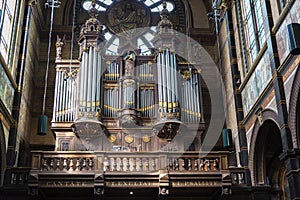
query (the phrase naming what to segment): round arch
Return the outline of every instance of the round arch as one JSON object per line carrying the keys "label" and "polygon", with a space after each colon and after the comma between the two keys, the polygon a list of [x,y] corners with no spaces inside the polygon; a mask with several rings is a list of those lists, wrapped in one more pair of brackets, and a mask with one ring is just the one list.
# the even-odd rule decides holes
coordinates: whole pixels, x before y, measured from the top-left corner
{"label": "round arch", "polygon": [[4,174],[6,166],[6,151],[4,131],[2,122],[0,120],[0,151],[1,155],[0,160],[0,188],[3,184],[4,178]]}
{"label": "round arch", "polygon": [[272,199],[278,199],[289,197],[289,191],[288,184],[285,173],[286,173],[286,169],[285,162],[279,158],[283,151],[283,147],[280,129],[278,125],[278,116],[274,111],[270,109],[262,110],[262,121],[257,119],[254,126],[252,135],[251,139],[249,157],[249,167],[251,175],[252,185],[257,186],[261,185],[270,186],[270,194]]}
{"label": "round arch", "polygon": [[296,73],[292,87],[290,98],[289,107],[289,126],[291,131],[293,143],[294,148],[299,148],[300,146],[300,123],[299,125],[300,116],[300,72],[299,65]]}
{"label": "round arch", "polygon": [[[256,119],[252,133],[250,142],[249,155],[249,167],[251,174],[252,185],[256,185],[256,180],[255,167],[254,159],[255,155],[256,141],[259,139],[257,139],[260,132],[259,132],[262,125],[259,121],[260,120]],[[279,127],[279,120],[278,116],[276,112],[270,109],[266,109],[262,111],[262,122],[271,121],[278,127]]]}

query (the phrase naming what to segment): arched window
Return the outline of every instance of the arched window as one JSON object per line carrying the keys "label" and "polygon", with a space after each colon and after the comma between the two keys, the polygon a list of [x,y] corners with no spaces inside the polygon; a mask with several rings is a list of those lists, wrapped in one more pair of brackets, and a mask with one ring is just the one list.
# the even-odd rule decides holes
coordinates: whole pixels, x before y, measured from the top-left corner
{"label": "arched window", "polygon": [[[144,4],[147,5],[152,12],[159,12],[163,9],[162,2],[161,0],[143,0]],[[96,5],[96,9],[99,11],[106,11],[106,9],[114,2],[111,0],[98,0]],[[91,1],[89,0],[85,0],[87,1],[83,1],[82,6],[85,10],[89,10],[91,6]],[[167,2],[167,8],[170,12],[174,10],[175,6],[172,2]]]}
{"label": "arched window", "polygon": [[14,20],[16,4],[17,1],[5,0],[0,0],[0,13],[1,25],[0,30],[1,35],[0,42],[0,52],[6,63],[7,65],[8,60],[9,52],[10,54],[9,50],[12,39],[12,32]]}
{"label": "arched window", "polygon": [[[243,0],[243,6],[242,4],[243,12],[243,21],[246,38],[247,48],[248,52],[248,56],[250,63],[253,63],[266,40],[266,32],[267,32],[265,27],[267,27],[265,23],[267,22],[266,18],[267,18],[265,10],[265,1],[263,0]],[[245,66],[246,70],[244,71],[248,72],[248,66]]]}
{"label": "arched window", "polygon": [[[156,27],[152,26],[154,27],[151,27],[143,34],[136,39],[136,45],[142,55],[150,55],[151,53],[151,48],[153,48],[152,39],[154,38],[156,31]],[[104,27],[104,36],[106,40],[106,46],[108,47],[106,51],[106,54],[113,55],[117,55],[118,53],[118,47],[120,43],[118,37],[114,37],[114,35],[110,30],[110,29],[105,26]],[[153,15],[159,15],[159,12],[163,9],[162,0],[142,0],[144,1],[139,1],[149,8]],[[97,0],[95,8],[100,12],[105,12],[109,10],[110,6],[112,6],[114,2],[111,0]],[[84,10],[88,10],[90,9],[92,5],[92,1],[90,0],[83,0],[81,5]],[[175,4],[172,2],[167,1],[167,9],[171,12],[175,10]]]}

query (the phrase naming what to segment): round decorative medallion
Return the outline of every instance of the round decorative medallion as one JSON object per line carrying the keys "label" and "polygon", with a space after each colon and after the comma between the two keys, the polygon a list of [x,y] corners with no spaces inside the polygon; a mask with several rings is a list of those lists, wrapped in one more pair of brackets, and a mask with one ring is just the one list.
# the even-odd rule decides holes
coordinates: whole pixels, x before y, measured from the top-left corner
{"label": "round decorative medallion", "polygon": [[125,139],[126,143],[130,144],[131,143],[132,143],[134,139],[132,135],[128,135],[124,137],[126,138]]}
{"label": "round decorative medallion", "polygon": [[142,137],[144,143],[146,143],[150,142],[151,139],[150,136],[146,135],[144,137],[143,135],[143,139]]}
{"label": "round decorative medallion", "polygon": [[108,139],[111,143],[116,141],[116,139],[117,139],[115,135],[110,135],[108,138]]}
{"label": "round decorative medallion", "polygon": [[150,26],[151,16],[150,11],[148,7],[145,6],[142,2],[129,0],[123,0],[121,1],[116,1],[111,5],[107,11],[107,20],[108,18],[107,26],[111,32],[115,33],[115,34],[123,32],[127,32],[131,30],[136,31],[137,28],[146,27]]}

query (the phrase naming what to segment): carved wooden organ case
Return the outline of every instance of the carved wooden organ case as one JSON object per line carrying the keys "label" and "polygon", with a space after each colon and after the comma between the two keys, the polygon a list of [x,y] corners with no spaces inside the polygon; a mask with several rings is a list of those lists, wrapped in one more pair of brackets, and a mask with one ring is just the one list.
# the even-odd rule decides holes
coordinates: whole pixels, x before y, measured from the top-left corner
{"label": "carved wooden organ case", "polygon": [[168,12],[165,8],[161,13],[161,20],[157,27],[156,35],[153,41],[154,47],[149,55],[142,55],[138,49],[124,38],[120,38],[122,45],[118,49],[119,55],[108,55],[104,52],[107,47],[102,31],[102,26],[97,18],[96,11],[91,8],[90,17],[82,27],[78,41],[80,48],[79,62],[72,61],[73,66],[69,69],[69,63],[60,58],[60,51],[56,58],[56,75],[55,96],[52,125],[51,127],[56,137],[56,150],[63,151],[168,151],[199,150],[201,142],[201,136],[206,128],[203,116],[202,89],[200,72],[182,58],[176,55],[174,46],[177,42],[171,22],[168,18]]}

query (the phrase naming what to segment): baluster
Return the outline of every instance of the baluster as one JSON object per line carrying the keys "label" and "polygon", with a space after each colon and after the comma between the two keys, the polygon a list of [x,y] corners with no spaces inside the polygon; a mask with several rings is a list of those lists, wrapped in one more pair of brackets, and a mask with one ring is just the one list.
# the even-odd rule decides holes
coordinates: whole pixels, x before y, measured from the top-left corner
{"label": "baluster", "polygon": [[103,168],[104,171],[110,171],[110,159],[109,161],[107,157],[104,157]]}
{"label": "baluster", "polygon": [[154,158],[152,158],[152,170],[156,170],[156,159]]}
{"label": "baluster", "polygon": [[120,171],[121,171],[125,170],[122,168],[124,167],[123,162],[123,158],[120,158]]}
{"label": "baluster", "polygon": [[117,171],[117,165],[116,158],[113,158],[113,171]]}
{"label": "baluster", "polygon": [[185,169],[185,159],[181,159],[182,162],[181,163],[182,170],[180,171],[184,171]]}
{"label": "baluster", "polygon": [[173,170],[173,160],[171,158],[167,159],[169,160],[169,170]]}
{"label": "baluster", "polygon": [[47,159],[44,158],[43,160],[42,169],[40,170],[44,171],[47,171],[48,169],[47,163]]}
{"label": "baluster", "polygon": [[188,170],[191,171],[192,169],[192,165],[191,160],[192,159],[188,158]]}
{"label": "baluster", "polygon": [[24,182],[23,178],[21,173],[17,175],[19,176],[18,181],[19,184],[23,184]]}
{"label": "baluster", "polygon": [[218,160],[216,159],[215,159],[213,164],[214,170],[218,170],[218,162],[217,164]]}
{"label": "baluster", "polygon": [[73,159],[72,157],[70,160],[69,167],[69,171],[74,171],[73,166],[74,166]]}
{"label": "baluster", "polygon": [[238,184],[238,174],[237,173],[233,173],[233,184]]}
{"label": "baluster", "polygon": [[126,157],[128,158],[124,158],[126,159],[126,169],[124,170],[130,171],[130,158]]}
{"label": "baluster", "polygon": [[63,170],[66,171],[67,171],[67,159],[65,157],[63,160]]}
{"label": "baluster", "polygon": [[89,160],[89,165],[88,163],[89,167],[89,170],[93,170],[94,164],[94,163],[91,157]]}
{"label": "baluster", "polygon": [[175,164],[174,169],[175,171],[179,170],[179,163],[178,159],[175,159]]}
{"label": "baluster", "polygon": [[198,159],[195,159],[194,163],[195,171],[198,171]]}
{"label": "baluster", "polygon": [[136,158],[133,158],[133,171],[137,171],[136,166],[137,168],[136,159]]}
{"label": "baluster", "polygon": [[51,171],[55,170],[53,169],[54,165],[54,160],[55,159],[51,158],[50,165],[50,171]]}
{"label": "baluster", "polygon": [[211,165],[210,160],[206,160],[207,164],[207,171],[210,171],[211,169]]}
{"label": "baluster", "polygon": [[146,164],[145,162],[146,170],[147,171],[149,171],[149,158],[146,158]]}
{"label": "baluster", "polygon": [[140,158],[139,167],[139,171],[143,171],[143,160],[144,159]]}
{"label": "baluster", "polygon": [[15,184],[16,182],[16,176],[13,172],[11,175],[11,184]]}
{"label": "baluster", "polygon": [[82,166],[82,170],[86,170],[87,165],[86,162],[86,158],[83,158]]}
{"label": "baluster", "polygon": [[80,160],[78,158],[76,162],[76,167],[75,171],[80,171]]}
{"label": "baluster", "polygon": [[200,170],[203,171],[204,171],[204,159],[200,159]]}
{"label": "baluster", "polygon": [[239,184],[244,184],[245,182],[244,178],[244,174],[242,173],[238,173],[239,180]]}
{"label": "baluster", "polygon": [[60,160],[61,159],[57,158],[56,166],[56,170],[59,171],[60,171]]}

